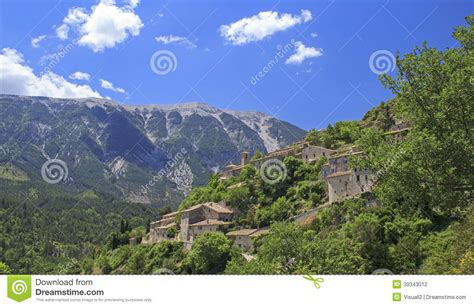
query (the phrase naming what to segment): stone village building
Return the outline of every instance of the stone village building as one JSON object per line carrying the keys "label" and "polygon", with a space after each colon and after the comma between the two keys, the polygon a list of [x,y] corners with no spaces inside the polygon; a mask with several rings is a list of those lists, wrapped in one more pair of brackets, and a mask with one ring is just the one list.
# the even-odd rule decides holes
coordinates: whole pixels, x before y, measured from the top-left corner
{"label": "stone village building", "polygon": [[269,229],[241,229],[226,233],[227,236],[233,240],[233,246],[237,247],[241,249],[245,252],[251,252],[253,249],[253,240],[258,237],[263,236],[269,233]]}
{"label": "stone village building", "polygon": [[363,154],[363,152],[359,151],[355,148],[351,148],[350,150],[344,153],[333,155],[328,158],[328,162],[322,166],[322,176],[327,182],[329,203],[333,203],[340,200],[367,192],[371,192],[375,177],[373,173],[366,169],[350,168],[349,163],[350,156],[355,156]]}
{"label": "stone village building", "polygon": [[[164,240],[177,240],[183,242],[186,248],[189,248],[198,235],[208,232],[213,232],[221,230],[225,230],[230,223],[232,219],[234,212],[230,209],[226,207],[225,202],[216,203],[210,202],[193,206],[180,212],[173,212],[165,215],[159,220],[151,223],[148,243],[158,243]],[[177,230],[177,226],[176,222],[178,217],[178,213],[180,213],[179,224],[179,233]],[[174,232],[169,230],[174,228]]]}
{"label": "stone village building", "polygon": [[226,207],[225,202],[215,203],[210,202],[202,204],[196,205],[185,210],[181,211],[180,228],[180,240],[184,242],[188,242],[192,243],[198,235],[208,232],[217,231],[218,228],[225,229],[232,219],[233,215],[233,211]]}

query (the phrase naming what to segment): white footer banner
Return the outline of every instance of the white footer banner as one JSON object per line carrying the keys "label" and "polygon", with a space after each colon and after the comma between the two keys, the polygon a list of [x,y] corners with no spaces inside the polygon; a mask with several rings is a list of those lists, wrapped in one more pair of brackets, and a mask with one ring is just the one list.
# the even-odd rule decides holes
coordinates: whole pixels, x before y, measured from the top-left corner
{"label": "white footer banner", "polygon": [[111,276],[81,275],[2,275],[0,279],[0,306],[111,306],[207,306],[378,306],[474,306],[474,275],[325,275],[259,276],[197,275],[117,275]]}

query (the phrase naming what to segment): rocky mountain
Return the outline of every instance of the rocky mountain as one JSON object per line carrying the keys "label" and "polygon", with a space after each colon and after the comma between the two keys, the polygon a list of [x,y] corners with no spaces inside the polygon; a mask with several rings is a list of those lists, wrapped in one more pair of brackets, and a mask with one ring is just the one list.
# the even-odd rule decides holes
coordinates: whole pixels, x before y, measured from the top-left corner
{"label": "rocky mountain", "polygon": [[[257,151],[269,152],[294,142],[304,137],[305,131],[291,124],[262,113],[222,110],[206,104],[194,103],[171,105],[152,105],[140,106],[122,105],[109,100],[92,98],[80,99],[63,99],[6,95],[0,95],[0,186],[7,186],[8,190],[24,189],[30,186],[60,189],[75,193],[90,191],[102,192],[119,196],[132,202],[149,203],[161,206],[171,204],[175,206],[192,187],[205,184],[212,173],[220,170],[229,163],[238,163],[240,151],[246,150],[253,154]],[[60,181],[52,184],[44,178],[61,176]]]}

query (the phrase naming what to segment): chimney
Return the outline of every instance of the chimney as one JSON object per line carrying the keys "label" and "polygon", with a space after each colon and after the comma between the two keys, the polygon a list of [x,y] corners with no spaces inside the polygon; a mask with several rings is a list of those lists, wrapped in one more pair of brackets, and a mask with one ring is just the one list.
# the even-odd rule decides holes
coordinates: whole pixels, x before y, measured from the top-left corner
{"label": "chimney", "polygon": [[248,164],[249,160],[249,152],[244,151],[244,152],[241,153],[241,166],[244,166]]}

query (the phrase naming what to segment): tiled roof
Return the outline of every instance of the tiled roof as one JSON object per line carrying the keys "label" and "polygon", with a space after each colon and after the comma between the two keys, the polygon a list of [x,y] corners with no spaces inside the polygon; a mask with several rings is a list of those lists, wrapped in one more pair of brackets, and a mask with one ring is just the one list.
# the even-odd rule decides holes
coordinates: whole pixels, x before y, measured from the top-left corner
{"label": "tiled roof", "polygon": [[208,203],[199,204],[191,207],[187,209],[182,211],[183,212],[188,212],[196,210],[202,207],[206,207],[218,213],[231,214],[233,213],[233,211],[220,205],[216,203],[210,202],[206,202]]}
{"label": "tiled roof", "polygon": [[203,205],[215,211],[215,212],[227,214],[232,214],[233,212],[233,211],[227,208],[216,203],[210,202],[203,204]]}
{"label": "tiled roof", "polygon": [[167,214],[166,214],[162,216],[162,219],[166,219],[171,217],[175,217],[177,213],[178,212],[172,212]]}
{"label": "tiled roof", "polygon": [[249,236],[259,230],[257,229],[239,229],[241,230],[232,231],[225,234],[228,236]]}
{"label": "tiled roof", "polygon": [[220,225],[226,225],[230,224],[229,222],[221,221],[222,220],[210,219],[206,219],[208,220],[204,220],[193,224],[188,225],[191,227],[198,226],[203,226]]}
{"label": "tiled roof", "polygon": [[228,169],[233,169],[241,165],[236,165],[232,163],[230,164],[229,164],[225,167],[226,171]]}
{"label": "tiled roof", "polygon": [[200,206],[201,208],[203,204],[197,204],[199,205],[195,205],[182,211],[183,212],[188,212],[193,211],[200,208]]}
{"label": "tiled roof", "polygon": [[266,235],[270,233],[270,230],[268,229],[261,229],[251,234],[250,237],[257,237],[262,235]]}
{"label": "tiled roof", "polygon": [[354,155],[358,155],[364,153],[361,151],[357,151],[359,152],[350,152],[342,153],[334,155],[332,155],[328,158],[331,159],[343,157]]}
{"label": "tiled roof", "polygon": [[168,223],[172,223],[175,219],[175,217],[171,216],[173,217],[164,218],[157,221],[151,222],[150,225],[151,226],[153,227],[154,225],[159,224]]}

